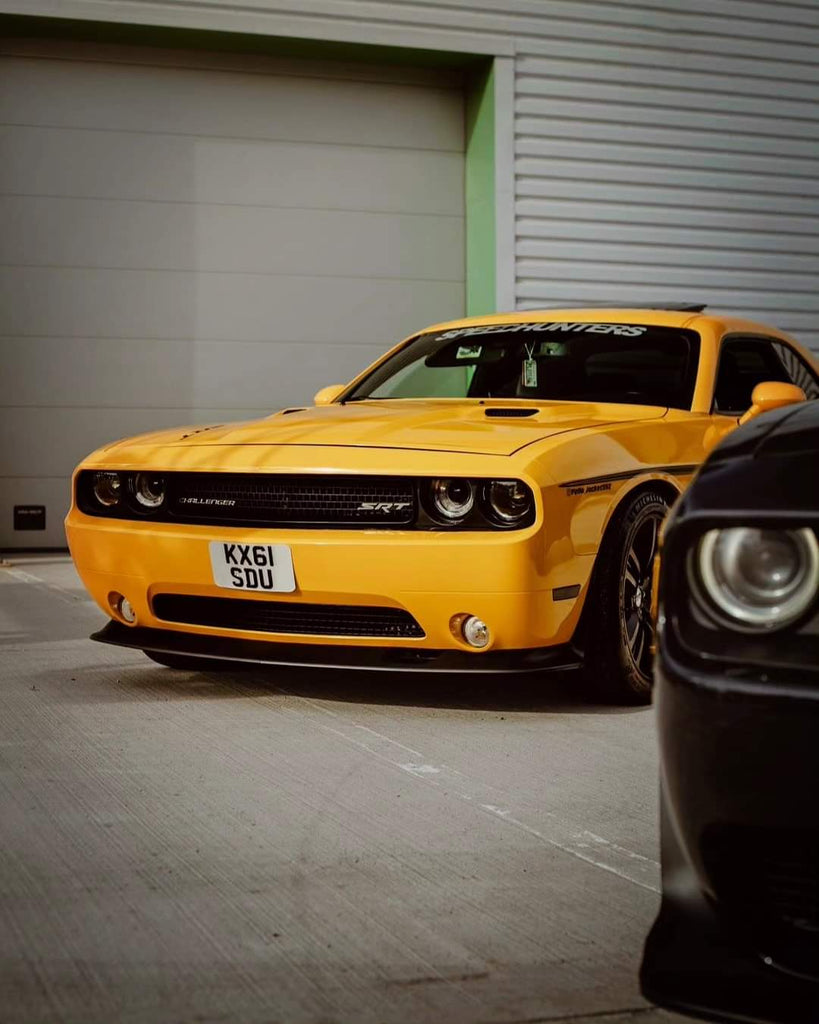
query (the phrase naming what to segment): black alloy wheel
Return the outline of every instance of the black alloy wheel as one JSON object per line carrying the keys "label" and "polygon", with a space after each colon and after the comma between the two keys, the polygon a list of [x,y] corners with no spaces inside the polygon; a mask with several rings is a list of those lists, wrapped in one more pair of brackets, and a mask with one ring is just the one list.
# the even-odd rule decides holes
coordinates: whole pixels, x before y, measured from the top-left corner
{"label": "black alloy wheel", "polygon": [[653,515],[647,515],[639,521],[626,554],[620,598],[623,634],[634,667],[643,677],[651,677],[651,650],[654,639],[654,625],[651,614],[652,596],[652,575],[654,560],[657,552],[658,538],[662,517]]}
{"label": "black alloy wheel", "polygon": [[587,608],[584,614],[587,674],[596,692],[607,701],[623,704],[646,704],[651,700],[654,625],[651,613],[652,599],[653,567],[658,547],[659,530],[670,506],[659,492],[651,490],[626,499],[616,513],[608,529],[597,558],[591,581]]}

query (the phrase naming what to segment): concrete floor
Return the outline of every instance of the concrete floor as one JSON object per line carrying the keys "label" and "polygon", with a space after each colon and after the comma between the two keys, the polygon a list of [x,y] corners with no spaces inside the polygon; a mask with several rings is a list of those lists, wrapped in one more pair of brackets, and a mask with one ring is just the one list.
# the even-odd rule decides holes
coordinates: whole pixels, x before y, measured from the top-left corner
{"label": "concrete floor", "polygon": [[85,637],[102,622],[65,557],[15,558],[0,573],[0,1023],[185,1022],[419,1024],[606,1020],[669,1024],[682,1019],[647,1006],[639,996],[636,978],[643,940],[658,906],[656,755],[652,710],[616,710],[583,704],[574,675],[540,682],[478,681],[285,671],[200,674],[162,669],[139,654],[90,643]]}

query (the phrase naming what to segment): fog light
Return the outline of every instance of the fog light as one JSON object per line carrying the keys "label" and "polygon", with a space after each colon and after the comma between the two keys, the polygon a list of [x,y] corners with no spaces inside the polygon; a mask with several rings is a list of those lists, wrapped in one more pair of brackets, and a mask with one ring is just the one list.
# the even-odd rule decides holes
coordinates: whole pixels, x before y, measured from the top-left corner
{"label": "fog light", "polygon": [[463,622],[461,629],[463,637],[468,644],[473,647],[479,649],[484,648],[489,644],[490,638],[490,634],[488,626],[480,619],[474,615],[470,615]]}
{"label": "fog light", "polygon": [[135,610],[127,598],[117,592],[113,592],[109,594],[108,601],[114,615],[129,624],[133,624],[137,618]]}

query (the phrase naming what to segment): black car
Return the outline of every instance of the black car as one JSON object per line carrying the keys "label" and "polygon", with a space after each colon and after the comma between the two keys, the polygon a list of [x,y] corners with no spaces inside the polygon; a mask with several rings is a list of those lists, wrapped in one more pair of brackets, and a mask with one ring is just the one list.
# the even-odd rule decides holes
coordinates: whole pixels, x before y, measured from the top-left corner
{"label": "black car", "polygon": [[666,524],[661,560],[655,696],[661,755],[662,906],[645,948],[640,980],[644,994],[655,1003],[710,1019],[803,1024],[819,1021],[819,545],[819,402],[809,402],[762,415],[728,437],[710,457]]}

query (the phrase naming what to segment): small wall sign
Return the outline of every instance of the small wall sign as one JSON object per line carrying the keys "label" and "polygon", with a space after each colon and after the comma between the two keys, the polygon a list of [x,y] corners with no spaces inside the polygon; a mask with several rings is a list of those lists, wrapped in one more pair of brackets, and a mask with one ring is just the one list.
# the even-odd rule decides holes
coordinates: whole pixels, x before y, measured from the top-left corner
{"label": "small wall sign", "polygon": [[19,531],[46,530],[46,506],[42,505],[15,505],[13,508],[14,530]]}

